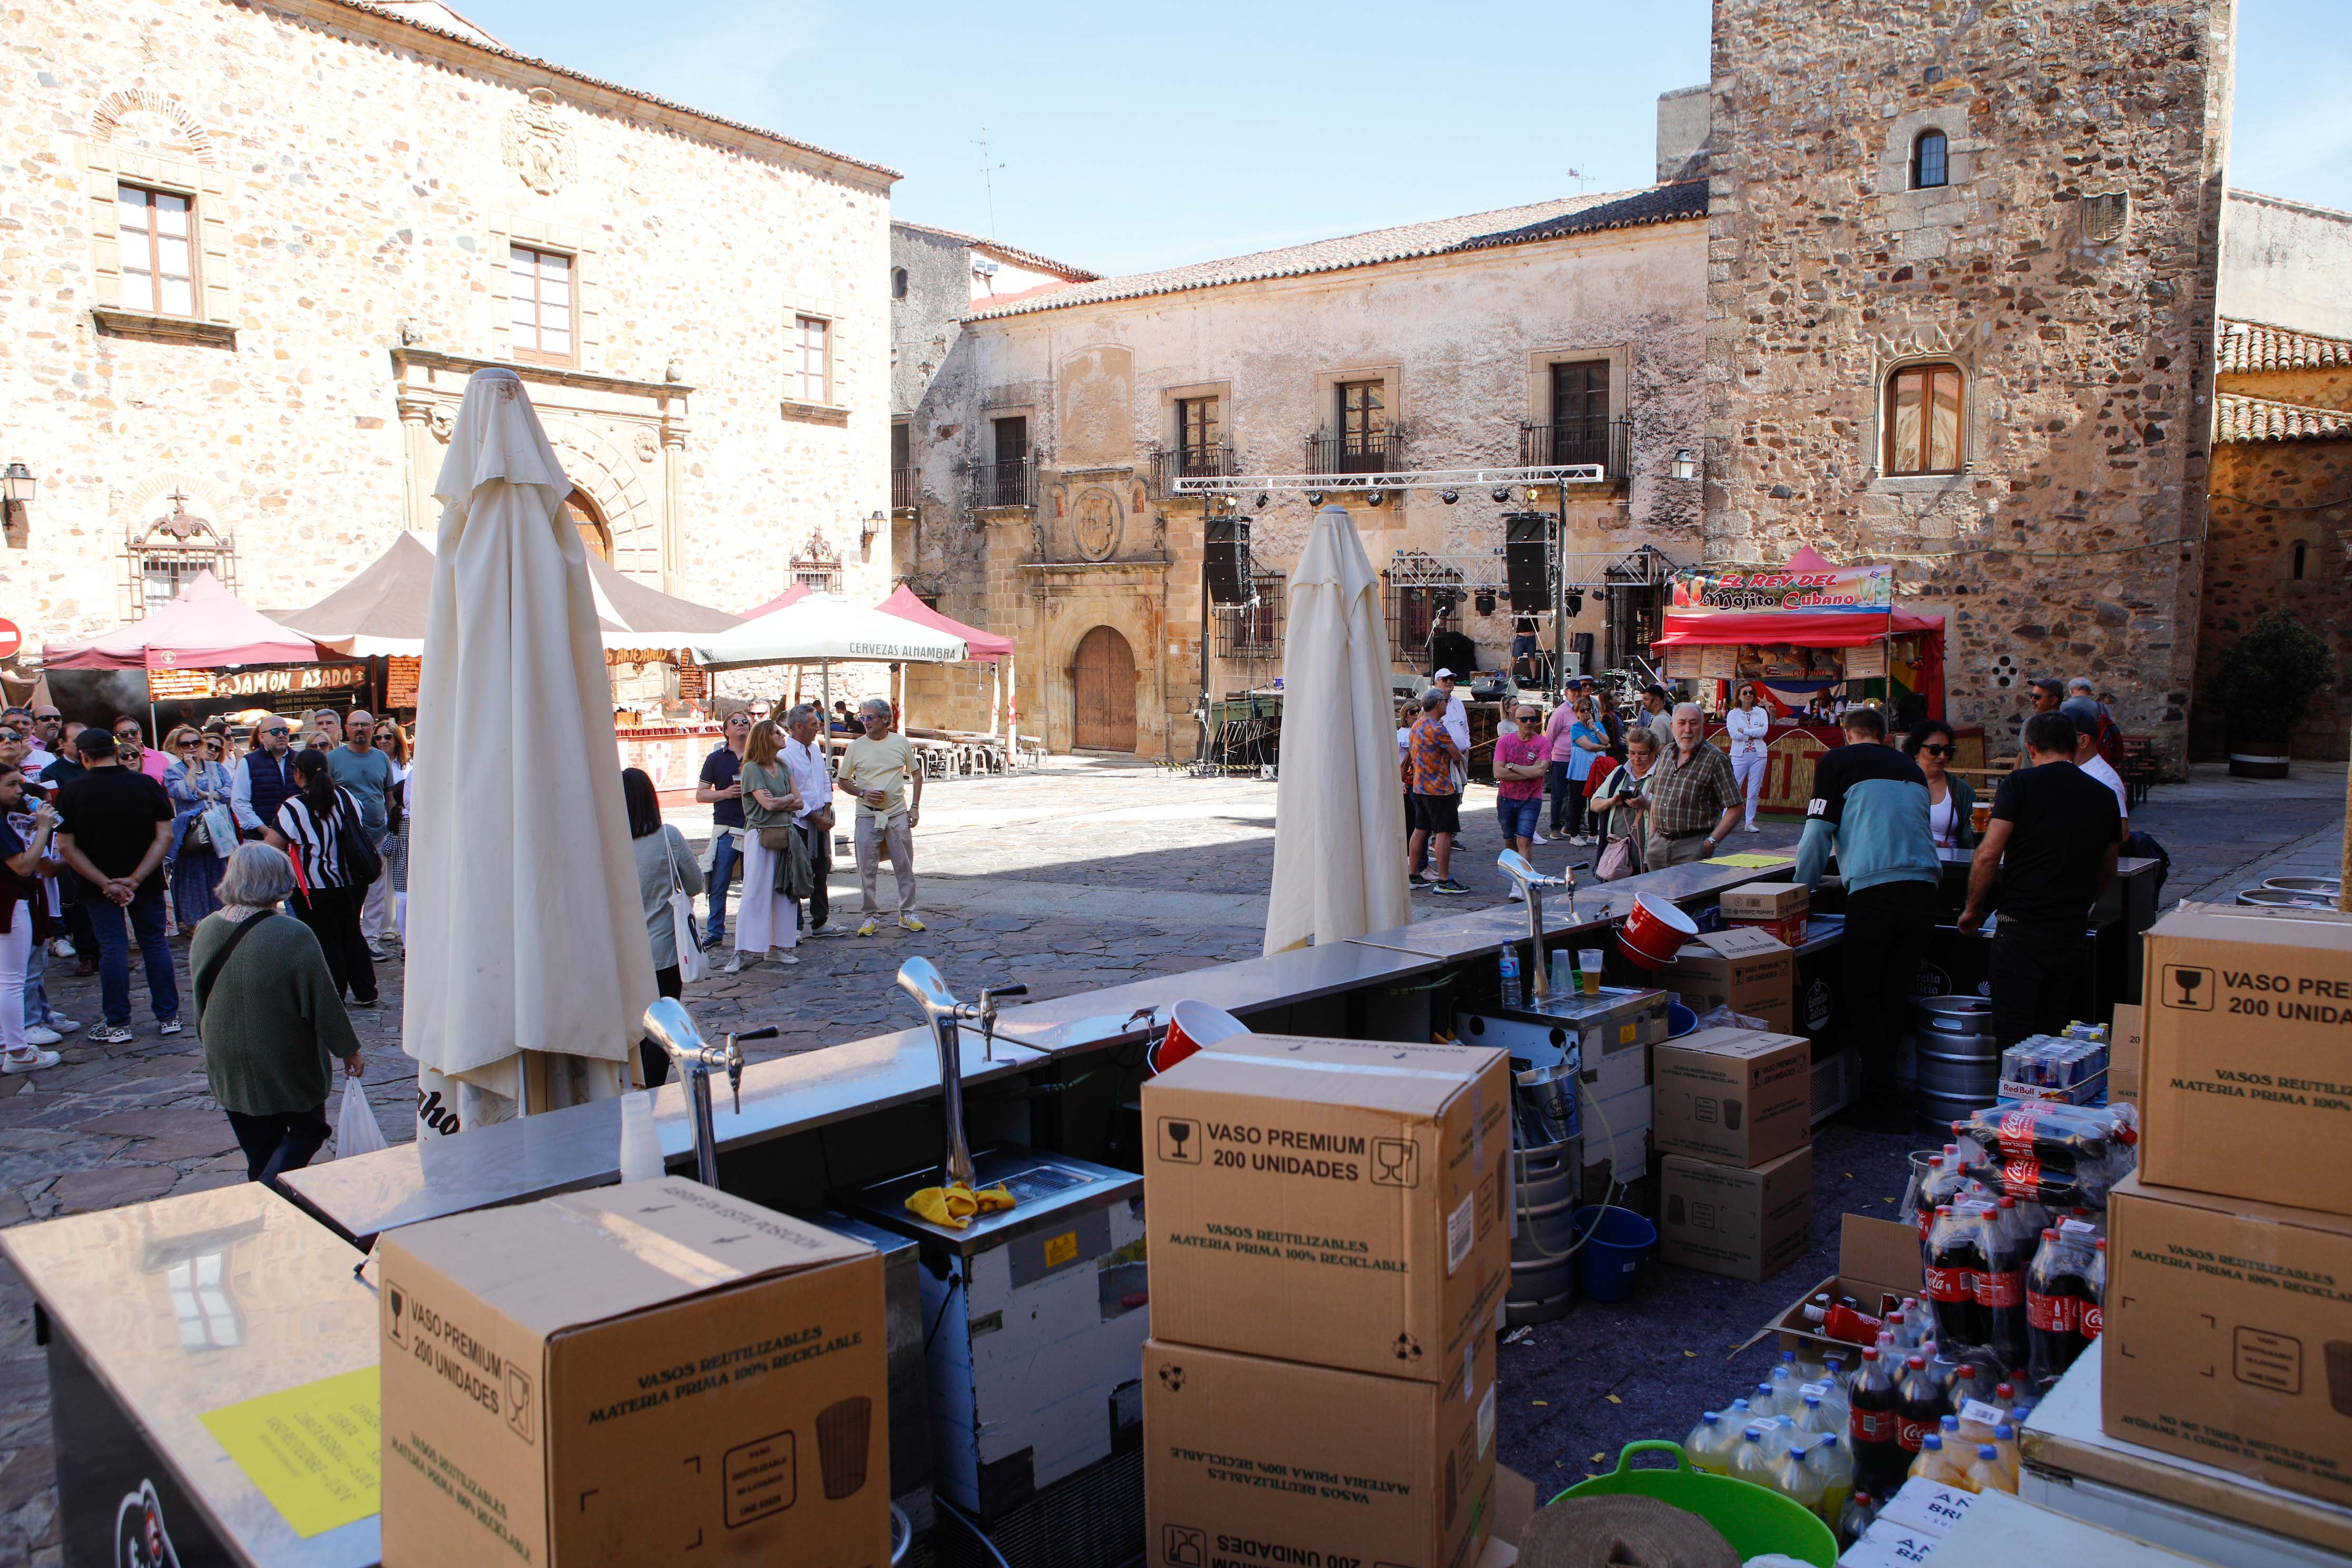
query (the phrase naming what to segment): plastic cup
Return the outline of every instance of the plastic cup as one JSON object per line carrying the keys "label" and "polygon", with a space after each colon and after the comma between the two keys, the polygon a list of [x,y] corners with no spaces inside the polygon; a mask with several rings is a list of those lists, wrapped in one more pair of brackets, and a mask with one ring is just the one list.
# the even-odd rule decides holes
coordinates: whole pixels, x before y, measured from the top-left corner
{"label": "plastic cup", "polygon": [[1979,803],[1972,807],[1971,819],[1973,830],[1981,836],[1989,827],[1990,806],[1989,803]]}
{"label": "plastic cup", "polygon": [[1601,990],[1601,979],[1604,958],[1603,949],[1580,949],[1578,954],[1578,965],[1582,976],[1583,994],[1589,997],[1598,997]]}

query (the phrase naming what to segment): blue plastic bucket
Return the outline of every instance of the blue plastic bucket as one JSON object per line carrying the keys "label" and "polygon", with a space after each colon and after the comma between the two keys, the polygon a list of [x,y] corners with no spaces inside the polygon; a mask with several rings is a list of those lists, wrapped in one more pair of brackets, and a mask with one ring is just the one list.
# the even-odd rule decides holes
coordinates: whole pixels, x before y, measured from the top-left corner
{"label": "blue plastic bucket", "polygon": [[1614,1302],[1629,1297],[1637,1283],[1642,1264],[1659,1237],[1654,1226],[1637,1214],[1622,1207],[1592,1205],[1576,1211],[1571,1229],[1581,1241],[1578,1253],[1578,1289],[1589,1300]]}

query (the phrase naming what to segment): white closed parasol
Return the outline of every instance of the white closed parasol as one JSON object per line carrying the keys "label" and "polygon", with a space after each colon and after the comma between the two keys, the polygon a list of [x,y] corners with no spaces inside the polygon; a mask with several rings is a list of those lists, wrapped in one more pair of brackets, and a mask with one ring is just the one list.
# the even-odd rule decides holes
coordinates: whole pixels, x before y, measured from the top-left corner
{"label": "white closed parasol", "polygon": [[1409,924],[1412,919],[1404,864],[1406,839],[1395,739],[1396,702],[1391,691],[1390,647],[1377,576],[1346,509],[1334,504],[1320,509],[1289,582],[1275,857],[1265,947],[1267,955],[1312,942],[1328,943]]}
{"label": "white closed parasol", "polygon": [[572,489],[514,373],[489,367],[470,377],[435,493],[443,504],[426,624],[411,801],[410,892],[404,1047],[419,1064],[421,1139],[618,1093],[631,1084],[643,1014],[656,994],[620,782],[609,681],[583,546],[561,505]]}

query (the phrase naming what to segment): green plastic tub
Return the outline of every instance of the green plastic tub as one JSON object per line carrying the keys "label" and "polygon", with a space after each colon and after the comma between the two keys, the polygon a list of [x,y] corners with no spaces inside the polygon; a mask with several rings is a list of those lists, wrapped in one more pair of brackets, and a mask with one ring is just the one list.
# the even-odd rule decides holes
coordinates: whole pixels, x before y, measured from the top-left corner
{"label": "green plastic tub", "polygon": [[[1701,1516],[1717,1530],[1742,1560],[1775,1552],[1825,1568],[1833,1568],[1838,1555],[1833,1534],[1818,1517],[1789,1499],[1745,1480],[1715,1475],[1691,1468],[1679,1442],[1647,1439],[1624,1446],[1614,1470],[1559,1493],[1560,1498],[1619,1495],[1645,1496]],[[1632,1468],[1633,1458],[1646,1451],[1672,1455],[1675,1468]]]}

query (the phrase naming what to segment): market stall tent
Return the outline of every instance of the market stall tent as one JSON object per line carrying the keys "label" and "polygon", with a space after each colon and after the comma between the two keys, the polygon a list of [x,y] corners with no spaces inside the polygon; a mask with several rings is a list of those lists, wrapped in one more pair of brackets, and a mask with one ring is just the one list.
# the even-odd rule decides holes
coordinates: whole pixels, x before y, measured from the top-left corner
{"label": "market stall tent", "polygon": [[[1751,569],[1678,580],[1654,647],[1661,648],[1753,645],[1838,649],[1891,646],[1899,638],[1911,656],[1915,679],[1906,681],[1924,700],[1928,717],[1944,717],[1944,617],[1903,609],[1892,602],[1892,571],[1840,567],[1807,547],[1780,567]],[[1852,585],[1868,575],[1882,580],[1864,592]]]}
{"label": "market stall tent", "polygon": [[85,641],[45,647],[43,662],[47,669],[128,670],[210,669],[231,666],[310,663],[330,657],[310,635],[270,619],[237,600],[209,570],[199,573],[172,601],[143,618]]}
{"label": "market stall tent", "polygon": [[[995,735],[1001,712],[1008,737],[1017,736],[1015,646],[1013,639],[961,623],[924,603],[908,584],[903,584],[877,607],[882,612],[965,640],[971,661],[989,663],[994,689],[991,693],[989,734]],[[902,672],[898,707],[903,723],[907,710]],[[1018,753],[1016,739],[1008,742],[1007,758]]]}
{"label": "market stall tent", "polygon": [[813,595],[791,605],[690,643],[696,658],[707,668],[720,670],[785,663],[876,662],[960,662],[969,657],[965,638],[835,597]]}

